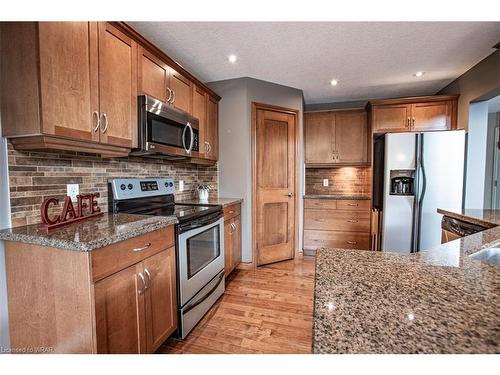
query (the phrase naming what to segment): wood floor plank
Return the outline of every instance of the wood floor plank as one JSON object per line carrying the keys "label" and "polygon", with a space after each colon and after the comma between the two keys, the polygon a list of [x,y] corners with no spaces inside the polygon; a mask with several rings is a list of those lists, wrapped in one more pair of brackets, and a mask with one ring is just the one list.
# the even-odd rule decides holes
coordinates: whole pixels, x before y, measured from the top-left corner
{"label": "wood floor plank", "polygon": [[256,270],[236,270],[226,281],[226,292],[192,331],[185,340],[168,339],[157,352],[175,354],[188,353],[192,354],[231,353],[241,354],[254,353],[292,353],[310,353],[312,344],[312,327],[314,288],[314,258],[305,256],[294,260],[276,263],[261,267]]}

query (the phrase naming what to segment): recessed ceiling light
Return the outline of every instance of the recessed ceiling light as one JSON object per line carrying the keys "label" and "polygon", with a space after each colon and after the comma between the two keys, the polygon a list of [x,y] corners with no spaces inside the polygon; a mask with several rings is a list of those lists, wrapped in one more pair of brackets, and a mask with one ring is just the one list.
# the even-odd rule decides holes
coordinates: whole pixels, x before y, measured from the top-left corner
{"label": "recessed ceiling light", "polygon": [[330,82],[330,83],[332,86],[336,86],[338,84],[338,80],[334,79],[333,78]]}
{"label": "recessed ceiling light", "polygon": [[228,56],[228,61],[231,63],[235,63],[237,60],[237,56],[233,54],[232,54]]}
{"label": "recessed ceiling light", "polygon": [[421,77],[426,73],[422,71],[419,71],[415,73],[414,76],[417,77]]}

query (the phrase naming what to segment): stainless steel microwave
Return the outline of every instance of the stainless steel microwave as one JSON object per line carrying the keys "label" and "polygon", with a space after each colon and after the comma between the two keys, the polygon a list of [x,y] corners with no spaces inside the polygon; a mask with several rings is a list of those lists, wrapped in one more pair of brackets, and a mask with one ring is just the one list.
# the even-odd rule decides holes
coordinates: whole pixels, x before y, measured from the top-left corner
{"label": "stainless steel microwave", "polygon": [[138,97],[139,111],[139,149],[133,150],[132,155],[140,155],[161,156],[177,158],[199,157],[199,123],[198,119],[182,111],[175,109],[171,105],[149,96],[144,95]]}

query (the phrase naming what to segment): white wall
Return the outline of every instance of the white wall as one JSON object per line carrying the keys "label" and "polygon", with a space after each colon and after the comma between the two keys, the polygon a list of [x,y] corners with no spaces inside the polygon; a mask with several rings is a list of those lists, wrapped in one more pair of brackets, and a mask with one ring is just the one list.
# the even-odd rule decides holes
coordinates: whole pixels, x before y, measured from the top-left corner
{"label": "white wall", "polygon": [[222,97],[219,106],[219,196],[224,197],[240,197],[244,199],[242,207],[242,262],[252,262],[251,235],[252,231],[251,224],[252,176],[251,161],[251,120],[252,102],[256,102],[294,109],[299,111],[298,128],[300,150],[298,163],[300,167],[298,176],[299,182],[298,200],[299,224],[299,239],[298,248],[302,249],[302,214],[303,170],[303,143],[302,139],[303,95],[301,90],[251,78],[240,78],[230,80],[211,82],[209,86]]}
{"label": "white wall", "polygon": [[497,139],[495,139],[495,128],[497,124],[497,113],[488,113],[487,136],[487,141],[485,173],[484,207],[486,209],[491,209],[493,204],[492,199],[492,192],[494,161],[495,154],[495,150],[497,146]]}
{"label": "white wall", "polygon": [[[5,139],[0,137],[0,229],[2,229],[10,226],[10,214],[9,191],[7,163],[7,156],[6,143]],[[7,296],[4,253],[3,241],[0,241],[0,348],[9,348],[10,346],[8,323],[8,315]]]}
{"label": "white wall", "polygon": [[484,200],[485,182],[487,147],[488,123],[488,101],[471,103],[469,111],[469,126],[468,139],[467,160],[466,183],[465,208],[471,208],[480,209],[484,208]]}

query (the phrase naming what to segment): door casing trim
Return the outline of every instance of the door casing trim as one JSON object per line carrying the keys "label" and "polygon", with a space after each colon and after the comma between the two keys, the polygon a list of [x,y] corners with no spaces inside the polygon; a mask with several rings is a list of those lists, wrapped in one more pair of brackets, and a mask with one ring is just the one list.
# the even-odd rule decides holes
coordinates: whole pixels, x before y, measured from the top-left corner
{"label": "door casing trim", "polygon": [[256,156],[256,142],[257,110],[268,110],[293,115],[295,122],[295,140],[294,148],[295,170],[294,188],[295,192],[294,197],[294,221],[293,250],[293,259],[298,256],[300,252],[298,248],[299,241],[298,218],[298,188],[299,190],[298,177],[300,175],[299,154],[299,146],[300,132],[298,119],[300,111],[284,107],[256,102],[252,102],[251,135],[251,155],[252,183],[251,212],[252,222],[251,240],[252,256],[251,268],[257,269],[256,223],[257,221],[256,212],[257,207],[256,198],[256,186],[257,174],[256,167],[257,163]]}

